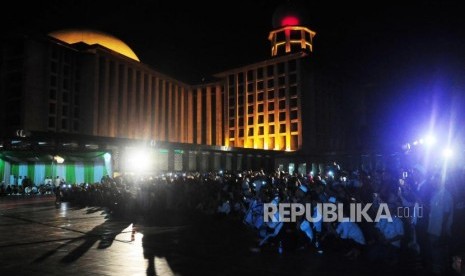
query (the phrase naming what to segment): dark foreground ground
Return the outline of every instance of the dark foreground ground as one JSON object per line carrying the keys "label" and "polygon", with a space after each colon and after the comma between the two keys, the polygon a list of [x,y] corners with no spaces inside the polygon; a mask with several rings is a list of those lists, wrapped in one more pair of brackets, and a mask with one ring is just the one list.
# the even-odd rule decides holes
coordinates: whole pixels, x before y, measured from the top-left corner
{"label": "dark foreground ground", "polygon": [[175,275],[421,275],[425,275],[412,258],[403,259],[399,265],[393,266],[367,265],[362,259],[353,261],[345,259],[340,253],[328,249],[321,255],[311,248],[285,251],[280,255],[274,246],[268,246],[258,253],[253,252],[249,249],[256,244],[255,233],[244,227],[239,220],[227,218],[165,214],[161,217],[148,219],[135,215],[124,218],[114,218],[105,209],[93,207],[79,207],[64,203],[56,208],[53,197],[21,198],[0,198],[0,275]]}

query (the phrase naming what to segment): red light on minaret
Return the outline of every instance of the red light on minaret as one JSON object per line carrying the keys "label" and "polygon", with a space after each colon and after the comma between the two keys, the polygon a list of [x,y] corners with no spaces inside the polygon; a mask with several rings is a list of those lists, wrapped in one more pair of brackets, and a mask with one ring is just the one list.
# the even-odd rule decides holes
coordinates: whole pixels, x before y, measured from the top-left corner
{"label": "red light on minaret", "polygon": [[282,27],[287,26],[292,26],[299,25],[299,19],[297,17],[291,16],[286,16],[288,17],[284,17],[281,21],[281,25]]}

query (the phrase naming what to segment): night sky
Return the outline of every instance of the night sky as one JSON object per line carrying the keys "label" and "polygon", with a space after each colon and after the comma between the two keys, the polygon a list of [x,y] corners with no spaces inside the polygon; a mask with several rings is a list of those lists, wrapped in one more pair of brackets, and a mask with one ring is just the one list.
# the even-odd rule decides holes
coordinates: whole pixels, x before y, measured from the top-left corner
{"label": "night sky", "polygon": [[[373,1],[368,4],[364,1],[305,1],[301,3],[307,11],[310,28],[317,33],[314,44],[314,58],[334,69],[334,77],[343,79],[343,88],[340,96],[346,104],[342,111],[349,113],[356,95],[364,95],[368,118],[368,128],[378,137],[394,137],[399,140],[413,139],[425,132],[431,119],[436,121],[435,131],[447,132],[451,116],[455,116],[453,126],[464,122],[465,58],[465,17],[459,1],[439,1]],[[190,83],[197,83],[215,73],[246,64],[263,60],[270,56],[270,46],[267,37],[272,27],[272,15],[277,6],[285,1],[270,0],[248,1],[187,1],[88,1],[76,0],[72,1],[35,1],[30,3],[19,1],[12,3],[14,7],[1,18],[3,32],[45,33],[64,28],[91,28],[109,33],[126,42],[143,62],[158,70]],[[27,11],[21,11],[21,7],[28,7]]]}

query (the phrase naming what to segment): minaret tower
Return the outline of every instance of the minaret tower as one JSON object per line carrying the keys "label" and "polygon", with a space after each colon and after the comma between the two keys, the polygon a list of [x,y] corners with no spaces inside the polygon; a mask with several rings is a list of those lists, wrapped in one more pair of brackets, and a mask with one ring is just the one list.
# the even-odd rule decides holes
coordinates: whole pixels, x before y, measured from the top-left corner
{"label": "minaret tower", "polygon": [[313,38],[316,33],[305,26],[307,22],[307,17],[304,12],[304,9],[300,8],[296,5],[290,2],[287,2],[277,8],[273,15],[273,29],[269,34],[268,38],[271,43],[271,54],[273,57],[292,53],[300,52],[311,53],[313,50]]}

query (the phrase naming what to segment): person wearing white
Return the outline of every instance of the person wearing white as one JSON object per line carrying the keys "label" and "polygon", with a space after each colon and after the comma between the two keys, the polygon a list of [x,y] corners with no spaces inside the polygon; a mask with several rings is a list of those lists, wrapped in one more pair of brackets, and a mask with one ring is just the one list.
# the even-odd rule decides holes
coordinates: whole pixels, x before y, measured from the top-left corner
{"label": "person wearing white", "polygon": [[385,241],[389,243],[393,246],[397,248],[400,248],[401,244],[401,240],[404,234],[404,229],[402,220],[396,216],[392,216],[392,222],[390,222],[385,218],[383,218],[378,221],[375,226],[380,232]]}
{"label": "person wearing white", "polygon": [[360,228],[356,223],[349,220],[349,218],[343,218],[341,222],[337,225],[336,232],[341,239],[349,239],[361,245],[365,245],[365,239],[363,234]]}
{"label": "person wearing white", "polygon": [[434,274],[442,274],[446,272],[448,264],[444,261],[448,259],[448,239],[451,234],[451,228],[453,220],[453,198],[449,191],[445,188],[446,182],[441,176],[437,175],[432,181],[434,188],[433,194],[430,201],[429,218],[427,232],[431,250],[431,272]]}

